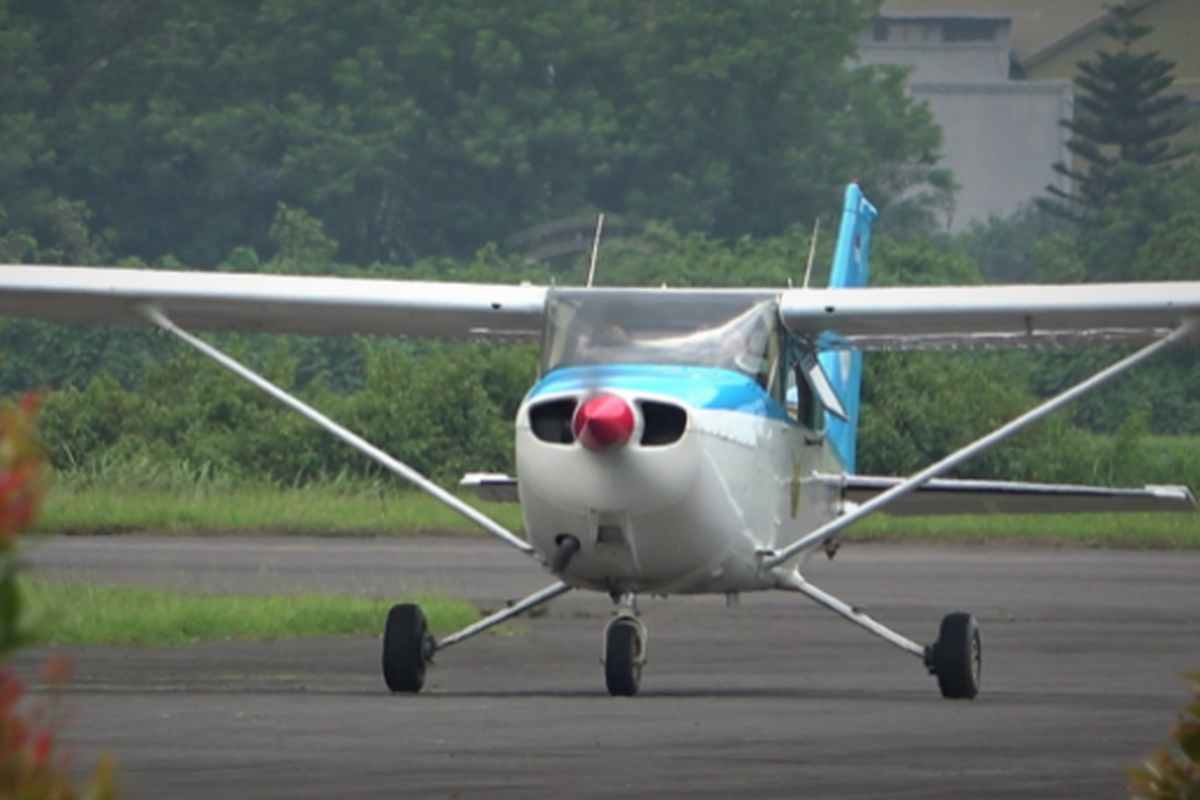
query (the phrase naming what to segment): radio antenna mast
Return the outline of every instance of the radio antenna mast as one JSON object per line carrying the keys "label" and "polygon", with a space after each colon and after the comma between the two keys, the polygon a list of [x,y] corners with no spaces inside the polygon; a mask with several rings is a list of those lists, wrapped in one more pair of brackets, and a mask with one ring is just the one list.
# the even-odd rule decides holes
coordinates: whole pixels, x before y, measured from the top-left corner
{"label": "radio antenna mast", "polygon": [[592,247],[586,288],[592,288],[594,280],[597,263],[599,247],[602,233],[604,220],[604,212],[599,213]]}
{"label": "radio antenna mast", "polygon": [[820,224],[820,218],[818,217],[815,222],[808,255],[803,284],[804,289],[809,288],[810,280],[814,262]]}

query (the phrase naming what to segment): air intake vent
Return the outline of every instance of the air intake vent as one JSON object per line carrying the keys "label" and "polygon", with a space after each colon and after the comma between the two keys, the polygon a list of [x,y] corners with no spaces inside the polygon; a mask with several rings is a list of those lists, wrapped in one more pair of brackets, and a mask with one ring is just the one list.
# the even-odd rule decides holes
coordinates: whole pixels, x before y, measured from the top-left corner
{"label": "air intake vent", "polygon": [[660,446],[672,444],[682,438],[687,424],[687,414],[684,409],[671,404],[649,401],[643,401],[640,405],[644,422],[644,427],[641,439],[642,446]]}
{"label": "air intake vent", "polygon": [[561,444],[571,444],[574,440],[571,424],[576,407],[576,401],[572,399],[550,401],[536,404],[529,409],[530,424],[534,436],[542,441]]}

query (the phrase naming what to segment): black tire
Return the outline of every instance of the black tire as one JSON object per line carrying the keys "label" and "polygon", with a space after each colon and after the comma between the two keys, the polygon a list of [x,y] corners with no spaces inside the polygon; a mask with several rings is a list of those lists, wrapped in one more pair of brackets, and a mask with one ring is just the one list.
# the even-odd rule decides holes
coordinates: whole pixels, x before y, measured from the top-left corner
{"label": "black tire", "polygon": [[976,697],[980,687],[982,664],[981,638],[976,620],[970,613],[956,612],[946,616],[942,621],[938,639],[934,646],[933,665],[942,696],[948,699],[972,699]]}
{"label": "black tire", "polygon": [[422,689],[427,666],[432,655],[433,640],[429,633],[425,617],[419,606],[412,604],[401,604],[393,607],[389,612],[385,628],[382,659],[383,676],[388,689],[393,692],[416,693]]}
{"label": "black tire", "polygon": [[604,664],[606,685],[610,694],[614,696],[635,696],[638,692],[641,674],[641,659],[642,645],[640,629],[637,623],[628,619],[618,619],[610,624],[606,632],[605,660]]}

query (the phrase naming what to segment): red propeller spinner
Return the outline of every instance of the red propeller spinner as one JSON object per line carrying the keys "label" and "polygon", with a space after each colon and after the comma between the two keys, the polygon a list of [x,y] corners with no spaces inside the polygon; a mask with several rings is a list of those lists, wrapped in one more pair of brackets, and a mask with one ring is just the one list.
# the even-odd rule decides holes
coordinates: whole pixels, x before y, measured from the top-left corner
{"label": "red propeller spinner", "polygon": [[576,440],[589,450],[599,451],[624,446],[632,436],[635,424],[633,409],[621,398],[614,395],[607,394],[597,396],[588,400],[577,409],[572,424],[572,429]]}

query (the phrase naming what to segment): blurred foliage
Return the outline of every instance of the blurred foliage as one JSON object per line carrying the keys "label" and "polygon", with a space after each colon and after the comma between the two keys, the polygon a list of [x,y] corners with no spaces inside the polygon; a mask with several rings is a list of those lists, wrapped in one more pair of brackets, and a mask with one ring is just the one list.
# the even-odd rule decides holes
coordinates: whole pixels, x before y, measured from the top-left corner
{"label": "blurred foliage", "polygon": [[[103,758],[82,792],[71,778],[71,756],[58,751],[57,736],[64,717],[51,695],[51,702],[32,702],[22,680],[11,666],[0,666],[0,797],[27,800],[50,798],[110,798],[116,796],[114,762],[109,758]],[[43,453],[35,428],[36,399],[28,396],[18,404],[0,409],[0,661],[10,659],[15,652],[33,641],[19,576],[18,536],[30,526],[38,512],[45,488],[42,475]],[[40,679],[53,692],[61,688],[70,675],[70,663],[61,657],[46,662]]]}
{"label": "blurred foliage", "polygon": [[[44,454],[34,427],[34,417],[39,403],[34,396],[27,396],[17,405],[0,409],[0,558],[8,558],[16,550],[16,536],[27,527],[38,512],[45,488],[41,470]],[[14,620],[5,615],[0,620],[0,657],[6,656],[14,644],[21,643]],[[0,591],[0,597],[10,595],[7,587]],[[9,577],[13,573],[6,571],[4,577]]]}
{"label": "blurred foliage", "polygon": [[1143,762],[1141,766],[1130,770],[1133,796],[1136,800],[1195,800],[1200,797],[1200,670],[1186,675],[1191,691],[1191,698],[1179,716],[1179,721],[1170,733],[1170,742]]}
{"label": "blurred foliage", "polygon": [[[122,386],[104,374],[79,387],[69,386],[48,396],[42,414],[43,431],[51,447],[51,463],[59,471],[136,463],[145,458],[189,464],[244,479],[258,478],[285,485],[332,479],[344,474],[375,477],[382,469],[246,383],[188,351],[180,351],[149,368],[136,392]],[[536,354],[529,348],[496,348],[449,344],[416,346],[397,341],[354,341],[365,369],[362,386],[357,391],[335,392],[319,377],[297,389],[297,360],[278,347],[261,366],[266,376],[403,461],[449,484],[471,470],[508,468],[512,459],[511,421],[524,390],[534,381]],[[234,357],[246,357],[246,341],[232,338],[225,343]]]}
{"label": "blurred foliage", "polygon": [[1045,213],[1030,205],[1008,218],[992,217],[985,221],[975,220],[955,238],[954,246],[975,262],[984,281],[988,283],[1067,282],[1079,282],[1082,278],[1082,273],[1071,276],[1049,276],[1045,270],[1034,267],[1044,262],[1032,254],[1036,248],[1052,247],[1051,242],[1064,241],[1070,242],[1073,229],[1059,217]]}
{"label": "blurred foliage", "polygon": [[337,0],[193,3],[134,0],[76,3],[59,0],[0,0],[0,211],[0,245],[16,259],[95,264],[102,248],[157,263],[177,258],[197,268],[212,268],[240,247],[287,255],[297,242],[271,222],[282,214],[310,214],[323,225],[323,256],[362,266],[444,256],[462,259],[531,225],[604,209],[721,237],[778,235],[789,223],[829,213],[828,198],[852,176],[873,187],[873,199],[911,222],[948,208],[950,179],[935,163],[941,137],[929,110],[906,93],[901,70],[883,67],[845,68],[879,0],[638,0],[487,3],[480,0],[418,0],[404,4]]}
{"label": "blurred foliage", "polygon": [[[1075,236],[1057,235],[1040,241],[1030,255],[1033,273],[1053,282],[1106,281],[1200,280],[1200,218],[1195,209],[1200,208],[1200,164],[1190,164],[1166,174],[1146,174],[1123,192],[1118,200],[1099,213],[1090,229]],[[1161,356],[1095,396],[1085,398],[1072,409],[1073,419],[1079,424],[1098,431],[1114,431],[1142,402],[1150,402],[1149,427],[1156,433],[1200,433],[1200,366],[1193,347],[1182,347]],[[1051,351],[1040,356],[1032,387],[1039,394],[1057,392],[1120,355],[1106,349],[1072,351]]]}
{"label": "blurred foliage", "polygon": [[[1032,208],[1009,219],[977,223],[948,244],[978,264],[988,282],[1055,283],[1200,280],[1200,164],[1192,163],[1161,172],[1144,172],[1106,207],[1096,213],[1086,231],[1063,223],[1061,219]],[[1156,358],[1133,373],[1073,405],[1068,413],[1077,425],[1107,434],[1117,430],[1143,403],[1149,403],[1148,429],[1159,434],[1194,434],[1200,431],[1200,366],[1193,347],[1181,347]],[[1037,351],[1029,354],[1028,387],[1036,396],[1057,393],[1117,359],[1122,353],[1111,348]]]}

